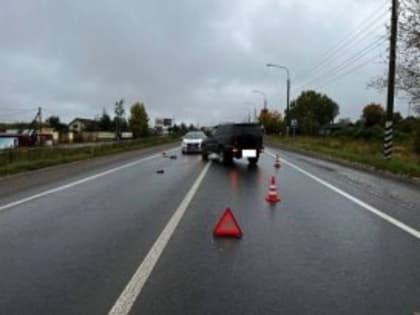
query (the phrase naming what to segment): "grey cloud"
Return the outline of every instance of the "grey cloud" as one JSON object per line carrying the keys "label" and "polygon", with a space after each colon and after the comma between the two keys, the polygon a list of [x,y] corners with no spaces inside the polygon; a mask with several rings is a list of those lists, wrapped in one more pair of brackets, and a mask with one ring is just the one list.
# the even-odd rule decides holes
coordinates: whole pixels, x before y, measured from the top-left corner
{"label": "grey cloud", "polygon": [[[124,97],[128,104],[138,100],[144,101],[151,116],[165,116],[204,124],[245,117],[252,108],[247,102],[260,106],[262,98],[249,92],[256,88],[265,91],[269,96],[270,103],[277,108],[285,108],[285,74],[265,69],[264,64],[269,61],[287,64],[293,70],[293,83],[297,85],[307,79],[295,75],[316,63],[325,49],[351,30],[364,9],[368,12],[377,5],[377,1],[265,1],[237,0],[195,1],[191,0],[173,1],[2,1],[0,13],[0,67],[5,70],[0,73],[0,121],[2,108],[45,106],[47,112],[58,114],[67,120],[75,116],[93,116],[100,113],[104,105],[111,112],[114,100]],[[326,91],[336,98],[342,108],[343,115],[355,117],[360,113],[361,107],[367,101],[381,101],[384,96],[364,89],[365,82],[384,68],[379,65],[370,67],[361,77],[353,75]],[[336,16],[334,12],[343,12]]]}

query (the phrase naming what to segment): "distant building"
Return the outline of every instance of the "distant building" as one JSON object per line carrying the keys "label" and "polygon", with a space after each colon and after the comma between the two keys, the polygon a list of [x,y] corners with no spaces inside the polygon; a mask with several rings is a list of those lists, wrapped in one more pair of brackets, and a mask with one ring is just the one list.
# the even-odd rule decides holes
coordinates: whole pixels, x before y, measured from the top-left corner
{"label": "distant building", "polygon": [[0,134],[0,150],[5,149],[9,149],[14,148],[18,146],[18,137],[4,134]]}
{"label": "distant building", "polygon": [[95,124],[96,126],[96,121],[92,119],[80,118],[76,118],[68,124],[69,130],[70,131],[77,133],[81,133],[81,132],[94,129]]}
{"label": "distant building", "polygon": [[36,145],[37,141],[37,136],[35,135],[12,134],[10,134],[12,133],[0,133],[0,138],[1,146],[0,146],[2,149],[7,148],[14,148],[18,146],[32,146]]}
{"label": "distant building", "polygon": [[[60,135],[58,131],[54,130],[54,128],[42,127],[40,131],[39,136],[43,137],[43,138],[47,139],[45,144],[50,146],[50,142],[48,141],[52,141],[54,143],[52,144],[57,144],[59,141]],[[39,139],[40,142],[43,142],[41,141],[43,140]]]}

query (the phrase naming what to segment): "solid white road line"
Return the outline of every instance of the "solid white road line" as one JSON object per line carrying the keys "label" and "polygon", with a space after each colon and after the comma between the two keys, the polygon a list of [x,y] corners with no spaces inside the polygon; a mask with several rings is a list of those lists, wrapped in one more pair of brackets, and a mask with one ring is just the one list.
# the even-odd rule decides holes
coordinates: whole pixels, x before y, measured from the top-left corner
{"label": "solid white road line", "polygon": [[209,161],[199,175],[181,203],[161,233],[137,270],[130,280],[110,311],[108,315],[127,315],[130,311],[132,307],[153,270],[179,223],[186,211],[186,210],[200,186],[211,164]]}
{"label": "solid white road line", "polygon": [[[129,163],[110,169],[91,176],[86,177],[76,181],[36,194],[0,206],[0,212],[5,210],[34,200],[40,198],[44,197],[51,194],[65,190],[76,186],[99,178],[133,166],[137,165],[146,161],[151,160],[160,156],[160,154],[156,154],[149,156]],[[175,151],[178,149],[173,149],[167,152]]]}
{"label": "solid white road line", "polygon": [[[384,220],[420,240],[420,232],[404,223],[396,219],[376,208],[366,203],[344,191],[331,184],[320,178],[308,172],[294,164],[282,158],[283,162],[287,165],[291,167],[321,184],[344,197]],[[275,156],[272,152],[266,151],[269,155],[275,158]]]}

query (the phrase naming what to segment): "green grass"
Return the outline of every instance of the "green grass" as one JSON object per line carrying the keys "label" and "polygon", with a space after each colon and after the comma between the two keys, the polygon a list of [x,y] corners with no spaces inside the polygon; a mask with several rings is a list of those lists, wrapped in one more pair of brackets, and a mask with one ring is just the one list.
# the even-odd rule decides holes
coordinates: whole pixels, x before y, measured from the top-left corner
{"label": "green grass", "polygon": [[346,137],[310,137],[302,136],[292,137],[268,136],[266,142],[274,144],[280,144],[287,148],[296,149],[319,154],[323,156],[340,160],[364,165],[374,167],[375,169],[387,171],[397,174],[406,175],[420,178],[420,155],[414,153],[410,142],[394,143],[394,150],[392,160],[384,160],[382,150],[383,144],[378,141],[370,141],[356,140]]}
{"label": "green grass", "polygon": [[150,137],[142,139],[126,142],[105,144],[100,146],[94,146],[78,148],[59,148],[53,147],[49,148],[45,147],[35,148],[20,148],[12,150],[4,151],[0,154],[0,176],[18,173],[20,172],[34,170],[50,166],[77,161],[96,157],[109,155],[161,145],[175,142],[179,140],[177,137]]}

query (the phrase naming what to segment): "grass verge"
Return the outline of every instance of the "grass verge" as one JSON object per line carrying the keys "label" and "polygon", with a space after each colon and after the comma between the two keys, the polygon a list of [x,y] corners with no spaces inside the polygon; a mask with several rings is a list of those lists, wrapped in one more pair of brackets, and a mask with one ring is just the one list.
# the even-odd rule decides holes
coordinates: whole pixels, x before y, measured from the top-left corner
{"label": "grass verge", "polygon": [[53,147],[49,148],[45,147],[39,148],[20,148],[12,150],[0,151],[0,176],[14,174],[21,172],[39,169],[50,166],[72,162],[102,156],[110,155],[129,151],[142,149],[165,144],[173,143],[180,140],[176,137],[152,137],[142,139],[124,142],[105,144],[98,146],[94,146],[74,148],[61,148]]}
{"label": "grass verge", "polygon": [[344,137],[309,137],[303,136],[293,137],[269,136],[266,139],[269,144],[275,144],[284,146],[285,148],[296,149],[303,152],[315,153],[328,158],[356,164],[372,167],[377,170],[387,171],[395,174],[413,177],[420,178],[420,155],[413,153],[410,143],[398,143],[394,144],[393,160],[385,160],[382,151],[382,143],[375,141],[368,141],[356,140]]}

